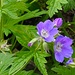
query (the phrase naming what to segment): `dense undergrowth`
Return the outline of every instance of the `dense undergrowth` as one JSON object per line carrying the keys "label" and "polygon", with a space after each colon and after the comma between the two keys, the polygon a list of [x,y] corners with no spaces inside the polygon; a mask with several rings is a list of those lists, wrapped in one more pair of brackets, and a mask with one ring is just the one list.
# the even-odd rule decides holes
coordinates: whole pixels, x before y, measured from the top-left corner
{"label": "dense undergrowth", "polygon": [[75,72],[75,0],[0,0],[0,75],[73,75],[75,74],[74,70]]}

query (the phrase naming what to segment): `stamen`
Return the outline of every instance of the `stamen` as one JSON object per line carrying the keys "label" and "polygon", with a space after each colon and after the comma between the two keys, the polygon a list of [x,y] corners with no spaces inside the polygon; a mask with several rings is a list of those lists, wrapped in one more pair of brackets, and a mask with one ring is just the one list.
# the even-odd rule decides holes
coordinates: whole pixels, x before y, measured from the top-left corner
{"label": "stamen", "polygon": [[47,38],[49,36],[48,31],[47,31],[43,29],[41,31],[41,36],[45,38]]}
{"label": "stamen", "polygon": [[61,49],[62,45],[59,41],[55,47],[56,49],[55,50],[59,52],[61,52]]}

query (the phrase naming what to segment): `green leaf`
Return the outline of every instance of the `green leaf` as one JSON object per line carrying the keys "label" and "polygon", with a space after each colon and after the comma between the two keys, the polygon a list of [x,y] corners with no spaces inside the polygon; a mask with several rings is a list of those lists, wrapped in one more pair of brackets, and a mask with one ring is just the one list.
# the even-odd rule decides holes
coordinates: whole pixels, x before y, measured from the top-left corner
{"label": "green leaf", "polygon": [[68,3],[67,4],[62,7],[64,7],[64,11],[67,12],[69,10],[73,10],[74,9],[75,11],[75,0],[68,0]]}
{"label": "green leaf", "polygon": [[14,55],[7,53],[6,54],[0,53],[0,75],[4,75],[4,73],[7,73],[7,70],[14,60],[14,57],[11,57]]}
{"label": "green leaf", "polygon": [[13,19],[9,18],[7,22],[4,26],[8,26],[13,25],[21,21],[33,18],[33,17],[37,17],[43,14],[47,14],[47,11],[42,10],[44,11],[34,10],[36,11],[32,11],[25,14],[19,18],[17,19]]}
{"label": "green leaf", "polygon": [[60,74],[56,74],[54,71],[50,70],[49,72],[48,70],[48,75],[58,75]]}
{"label": "green leaf", "polygon": [[45,56],[43,52],[37,52],[34,57],[34,62],[35,64],[43,75],[48,75],[47,72],[46,68],[45,63],[47,63],[46,59],[43,57],[46,57],[46,53]]}
{"label": "green leaf", "polygon": [[12,3],[18,1],[16,0],[3,0],[3,6],[9,3]]}
{"label": "green leaf", "polygon": [[32,70],[30,71],[20,71],[16,74],[14,75],[32,75],[34,71]]}
{"label": "green leaf", "polygon": [[47,3],[48,7],[47,5],[48,11],[48,13],[51,18],[55,13],[56,12],[58,12],[58,10],[62,10],[62,5],[60,4],[64,4],[68,3],[67,0],[48,0]]}
{"label": "green leaf", "polygon": [[69,66],[69,69],[66,65],[66,67],[62,66],[57,66],[59,67],[55,67],[51,69],[59,74],[64,75],[75,75],[75,71],[74,73],[75,69],[75,68],[70,68]]}
{"label": "green leaf", "polygon": [[9,72],[10,75],[12,74],[13,75],[15,74],[28,64],[28,63],[31,59],[33,57],[34,53],[35,52],[31,51],[27,53],[21,56],[23,57],[20,58],[16,58],[16,59],[12,65]]}
{"label": "green leaf", "polygon": [[7,37],[11,32],[9,29],[5,28],[3,28],[3,32],[4,32]]}
{"label": "green leaf", "polygon": [[24,25],[17,25],[13,26],[7,27],[8,28],[11,30],[16,37],[17,41],[23,46],[27,48],[28,48],[28,44],[32,38],[33,39],[35,36],[36,38],[36,32],[37,32],[35,28],[37,28],[35,26],[31,26],[27,25],[28,26]]}
{"label": "green leaf", "polygon": [[[21,11],[25,12],[23,11],[25,11],[29,12],[28,7],[29,5],[23,2],[19,1],[20,2],[8,2],[8,4],[4,5],[2,10],[2,14],[3,13],[7,15],[11,18],[14,19],[18,19],[19,17],[17,13],[17,12]],[[19,10],[20,11],[18,11],[18,10]],[[20,14],[21,14],[21,13],[20,12]]]}
{"label": "green leaf", "polygon": [[0,24],[1,22],[1,15],[2,17],[1,9],[0,11]]}
{"label": "green leaf", "polygon": [[28,71],[20,71],[16,74],[14,75],[39,75],[33,72],[35,71],[32,70]]}
{"label": "green leaf", "polygon": [[[6,23],[4,24],[3,29],[4,33],[7,35],[10,33],[9,30],[11,30],[13,33],[14,29],[17,29],[13,25],[23,20],[31,19],[30,18],[37,17],[43,14],[46,14],[47,12],[46,11],[40,11],[39,13],[38,10],[32,11],[32,12],[30,12],[23,15],[23,16],[20,17],[19,19],[16,19],[14,20],[14,19],[9,18],[6,20]],[[26,27],[23,28],[24,29],[23,32],[26,30],[24,28]],[[21,32],[18,30],[19,27],[17,28],[18,31]],[[19,37],[16,38],[21,39]],[[31,27],[29,27],[30,29]],[[16,34],[19,33],[18,32]],[[29,32],[27,33],[28,34]],[[8,31],[6,32],[6,31]],[[13,26],[13,27],[12,26]],[[23,27],[23,26],[22,26]],[[34,28],[34,27],[33,27]],[[20,35],[21,36],[21,35]]]}

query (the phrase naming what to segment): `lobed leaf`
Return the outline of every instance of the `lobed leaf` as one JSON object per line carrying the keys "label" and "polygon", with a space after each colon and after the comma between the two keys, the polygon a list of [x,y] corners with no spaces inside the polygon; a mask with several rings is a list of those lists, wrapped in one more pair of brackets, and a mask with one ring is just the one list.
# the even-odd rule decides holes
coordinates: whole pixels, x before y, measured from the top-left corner
{"label": "lobed leaf", "polygon": [[42,53],[44,52],[37,52],[34,57],[34,62],[35,64],[43,75],[48,75],[47,72],[46,68],[45,63],[47,63],[46,59],[43,57],[47,57]]}
{"label": "lobed leaf", "polygon": [[[4,5],[2,9],[2,13],[6,14],[7,15],[11,18],[14,19],[18,19],[19,17],[18,12],[21,11],[25,12],[23,11],[29,12],[28,7],[29,5],[25,3],[20,1],[21,2],[10,2],[12,3],[9,2],[8,4]],[[20,11],[18,11],[18,10],[19,10]],[[21,13],[20,14],[21,16]]]}
{"label": "lobed leaf", "polygon": [[55,13],[56,12],[58,12],[58,10],[62,10],[62,5],[60,4],[67,4],[68,3],[67,0],[48,0],[47,3],[48,7],[47,5],[48,11],[48,13],[51,18]]}
{"label": "lobed leaf", "polygon": [[26,66],[29,61],[30,61],[34,54],[34,53],[35,52],[31,51],[26,54],[22,55],[22,57],[21,58],[17,58],[12,65],[9,72],[10,75],[12,74],[13,75],[17,73],[19,71],[24,67]]}
{"label": "lobed leaf", "polygon": [[10,67],[11,65],[15,58],[14,58],[12,54],[6,53],[7,54],[0,53],[0,75],[4,75],[2,74],[9,72],[7,70],[9,69],[9,65]]}
{"label": "lobed leaf", "polygon": [[75,0],[66,0],[69,2],[67,4],[63,6],[64,8],[64,12],[66,12],[70,10],[74,10],[73,9],[75,10]]}
{"label": "lobed leaf", "polygon": [[35,30],[36,27],[35,26],[31,26],[27,25],[28,26],[22,25],[16,25],[14,26],[8,27],[13,33],[16,37],[17,41],[23,46],[27,48],[28,48],[28,43],[32,38],[36,37],[36,28]]}
{"label": "lobed leaf", "polygon": [[59,74],[64,75],[74,75],[75,74],[74,69],[75,71],[75,68],[71,68],[70,66],[70,68],[62,66],[57,66],[59,67],[55,67],[51,69]]}

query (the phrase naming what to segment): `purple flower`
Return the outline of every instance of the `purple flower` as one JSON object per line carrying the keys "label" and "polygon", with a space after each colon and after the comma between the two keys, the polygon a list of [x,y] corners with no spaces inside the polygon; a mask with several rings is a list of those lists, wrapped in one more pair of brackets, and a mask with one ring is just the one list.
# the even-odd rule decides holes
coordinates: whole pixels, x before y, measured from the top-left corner
{"label": "purple flower", "polygon": [[57,18],[53,21],[54,23],[54,25],[58,28],[61,26],[63,21],[62,18]]}
{"label": "purple flower", "polygon": [[37,26],[38,34],[47,42],[51,42],[55,40],[54,37],[58,32],[57,28],[54,28],[54,23],[52,21],[48,20],[44,21],[46,22],[41,22],[37,24]]}
{"label": "purple flower", "polygon": [[60,35],[60,36],[57,37],[55,43],[54,47],[55,59],[59,62],[63,62],[64,60],[64,56],[66,58],[70,58],[72,56],[73,52],[73,51],[71,46],[73,41],[71,40],[73,39],[68,38],[70,37]]}

